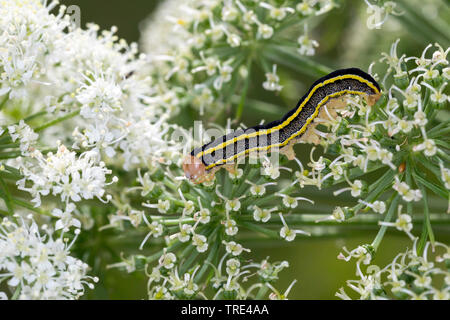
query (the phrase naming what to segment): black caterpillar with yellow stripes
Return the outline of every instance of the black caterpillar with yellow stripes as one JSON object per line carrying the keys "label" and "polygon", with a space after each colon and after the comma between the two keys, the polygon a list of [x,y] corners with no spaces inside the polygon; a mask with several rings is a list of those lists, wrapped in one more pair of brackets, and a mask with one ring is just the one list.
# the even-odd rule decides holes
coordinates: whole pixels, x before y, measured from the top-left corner
{"label": "black caterpillar with yellow stripes", "polygon": [[350,68],[335,71],[317,80],[299,101],[296,107],[289,111],[282,119],[245,129],[239,129],[193,150],[185,160],[183,166],[186,176],[193,181],[199,183],[204,181],[213,176],[216,169],[222,165],[232,163],[238,158],[254,152],[269,151],[275,148],[281,149],[287,146],[291,146],[301,138],[312,124],[324,105],[332,99],[338,98],[348,94],[363,95],[369,98],[368,102],[373,105],[380,96],[380,87],[373,77],[357,68]]}

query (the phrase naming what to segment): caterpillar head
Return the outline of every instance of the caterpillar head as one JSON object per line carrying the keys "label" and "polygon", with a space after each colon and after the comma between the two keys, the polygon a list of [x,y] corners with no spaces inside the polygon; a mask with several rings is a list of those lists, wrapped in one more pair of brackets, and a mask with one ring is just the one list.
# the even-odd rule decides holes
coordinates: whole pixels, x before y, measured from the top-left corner
{"label": "caterpillar head", "polygon": [[189,155],[185,157],[185,158],[182,166],[186,177],[195,183],[199,183],[203,180],[206,175],[206,168],[201,159],[191,155]]}

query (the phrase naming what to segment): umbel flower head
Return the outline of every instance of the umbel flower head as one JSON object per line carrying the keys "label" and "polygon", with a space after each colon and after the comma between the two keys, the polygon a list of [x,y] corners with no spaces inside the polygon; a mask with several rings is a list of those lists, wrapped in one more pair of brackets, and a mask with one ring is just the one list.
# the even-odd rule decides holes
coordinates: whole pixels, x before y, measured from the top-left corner
{"label": "umbel flower head", "polygon": [[450,300],[450,273],[448,267],[450,260],[449,247],[439,242],[435,242],[434,246],[439,253],[430,254],[432,244],[427,241],[422,255],[417,254],[417,245],[418,239],[414,239],[412,248],[407,250],[403,253],[398,254],[391,263],[382,268],[375,265],[369,265],[364,273],[359,267],[357,271],[358,280],[347,280],[347,286],[352,290],[352,294],[348,295],[342,287],[335,295],[343,299],[350,299],[353,294],[357,294],[356,298],[363,299],[380,300],[390,299],[433,300]]}
{"label": "umbel flower head", "polygon": [[[442,75],[438,83],[427,83],[422,72],[413,67],[408,68],[403,57],[396,62],[402,64],[409,82],[394,76],[394,81],[388,88],[389,70],[396,70],[390,61],[395,53],[396,42],[391,55],[383,57],[382,62],[388,61],[384,95],[372,108],[364,100],[351,97],[347,99],[348,107],[341,110],[326,106],[317,120],[318,125],[310,129],[305,142],[321,143],[328,155],[317,155],[317,148],[312,148],[309,161],[306,165],[296,158],[296,171],[283,166],[284,154],[280,166],[266,159],[254,164],[239,165],[217,172],[212,181],[197,185],[187,181],[179,167],[162,165],[158,168],[139,175],[137,186],[129,189],[129,196],[135,196],[137,190],[144,190],[141,208],[128,207],[126,211],[120,211],[121,220],[133,221],[132,215],[137,209],[144,217],[142,225],[147,231],[140,248],[146,248],[151,238],[164,238],[165,247],[160,251],[155,251],[149,256],[134,256],[133,263],[145,264],[149,280],[149,297],[200,297],[204,292],[179,293],[179,286],[173,286],[177,279],[185,278],[184,287],[194,281],[198,287],[211,287],[216,290],[214,297],[223,298],[233,291],[233,297],[241,297],[238,292],[245,292],[242,282],[246,277],[234,272],[230,277],[216,277],[214,284],[206,275],[216,269],[220,271],[219,265],[224,253],[244,264],[247,249],[239,242],[239,236],[246,230],[252,230],[268,236],[292,241],[301,234],[306,235],[311,233],[293,227],[292,222],[303,220],[298,215],[299,202],[312,202],[300,194],[305,186],[312,186],[322,190],[343,182],[346,186],[333,192],[336,196],[348,191],[355,200],[355,206],[342,208],[338,207],[328,219],[340,222],[345,221],[364,211],[372,211],[382,216],[380,234],[371,245],[362,246],[341,256],[346,260],[356,256],[358,263],[369,264],[387,227],[393,226],[410,234],[411,224],[407,217],[413,213],[411,203],[421,201],[427,206],[427,191],[445,188],[441,167],[445,166],[445,143],[439,143],[433,155],[425,154],[425,149],[416,148],[427,139],[446,140],[446,136],[437,138],[435,112],[439,111],[439,105],[432,101],[431,92],[446,85],[446,78]],[[417,83],[424,90],[416,93],[417,103],[413,109],[404,93]],[[448,63],[443,53],[437,61],[429,63],[428,68],[437,68],[443,72]],[[370,186],[365,181],[365,173],[378,172],[378,181]],[[171,253],[169,268],[155,262],[162,255]],[[281,188],[279,184],[281,172],[290,172],[289,183]],[[432,174],[439,181],[430,186],[425,175]],[[236,269],[237,261],[224,260],[221,265],[228,263]],[[272,282],[261,281],[260,286],[270,288]],[[128,200],[122,198],[123,203],[119,207],[124,208]],[[391,224],[397,211],[399,216],[396,222]],[[448,192],[441,192],[442,196],[448,199]],[[111,226],[118,218],[111,216]],[[419,110],[426,115],[422,118],[417,114]],[[436,46],[437,52],[443,52],[442,47]],[[401,211],[402,205],[406,207],[406,213]],[[409,123],[411,127],[403,126],[403,122]],[[326,158],[333,155],[333,160]]]}
{"label": "umbel flower head", "polygon": [[[264,89],[270,91],[280,91],[282,88],[273,58],[279,48],[293,49],[287,46],[273,45],[288,30],[296,30],[301,23],[305,24],[305,32],[299,39],[297,52],[293,51],[294,55],[314,55],[318,42],[310,38],[307,33],[306,22],[309,18],[324,14],[336,6],[335,1],[328,0],[312,1],[281,1],[228,0],[224,1],[208,0],[193,0],[185,1],[180,5],[179,1],[169,0],[160,5],[143,26],[142,45],[151,62],[152,74],[160,83],[161,89],[167,92],[167,96],[182,97],[188,93],[189,99],[184,99],[183,105],[191,106],[199,111],[201,116],[205,112],[223,108],[228,101],[223,94],[229,92],[234,93],[239,83],[243,84],[242,92],[246,95],[249,83],[252,79],[251,69],[258,67],[263,69],[267,79],[261,84]],[[176,100],[182,102],[181,98]]]}
{"label": "umbel flower head", "polygon": [[[160,161],[162,154],[170,163],[170,151],[176,143],[163,137],[176,127],[167,123],[167,118],[162,115],[168,107],[167,100],[155,95],[156,91],[149,76],[140,72],[145,56],[137,54],[137,44],[128,44],[115,35],[117,28],[101,31],[97,25],[89,24],[85,30],[72,24],[64,6],[58,6],[58,1],[24,0],[0,0],[0,122],[0,146],[1,151],[0,178],[1,215],[12,217],[22,207],[36,214],[30,227],[20,221],[13,222],[6,220],[2,230],[5,242],[13,228],[31,248],[33,241],[45,251],[62,249],[55,254],[59,260],[62,253],[68,253],[73,242],[68,245],[64,237],[72,229],[76,233],[93,226],[90,209],[86,215],[81,215],[80,207],[91,201],[109,202],[111,197],[106,190],[109,184],[119,182],[116,176],[108,177],[112,172],[109,165],[116,165],[125,170],[130,170],[140,166],[151,167]],[[15,279],[10,282],[20,298],[77,298],[85,292],[79,281],[84,283],[87,266],[77,259],[71,257],[64,265],[52,266],[53,258],[40,264],[34,259],[21,262],[30,274],[24,283],[17,284]],[[42,237],[38,232],[39,215],[46,215],[50,226]],[[39,264],[48,280],[42,288],[35,284]],[[0,263],[5,277],[10,277],[14,263],[11,259],[7,265]],[[29,253],[20,253],[11,251],[8,259],[18,256],[24,256]],[[17,268],[18,275],[24,270]],[[26,197],[28,192],[32,199]]]}
{"label": "umbel flower head", "polygon": [[[384,88],[382,97],[372,108],[356,97],[348,99],[348,107],[334,115],[329,114],[325,119],[317,119],[320,123],[315,132],[321,137],[320,143],[329,153],[337,156],[330,164],[331,173],[324,180],[345,180],[348,186],[334,192],[335,196],[347,191],[359,201],[355,206],[336,209],[336,213],[329,219],[341,221],[352,217],[362,211],[371,211],[386,215],[383,230],[392,220],[400,204],[406,206],[406,214],[410,216],[413,212],[412,204],[419,201],[428,208],[427,195],[430,191],[448,200],[449,194],[445,176],[448,164],[448,135],[443,134],[446,123],[439,120],[440,110],[448,107],[449,98],[444,92],[449,80],[447,73],[448,65],[447,54],[450,49],[444,50],[438,43],[434,47],[435,52],[426,57],[431,45],[424,50],[421,58],[397,56],[397,40],[392,46],[390,54],[385,54],[380,61],[386,63],[387,67],[383,82]],[[353,180],[347,177],[354,172],[378,172],[378,179],[368,187],[362,179]],[[431,240],[433,235],[429,229]],[[393,74],[392,79],[388,76]]]}
{"label": "umbel flower head", "polygon": [[65,238],[63,232],[60,237],[54,237],[53,233],[50,228],[43,226],[43,233],[31,216],[24,218],[17,215],[12,218],[4,218],[0,225],[0,279],[5,280],[11,291],[20,294],[14,298],[25,299],[76,299],[83,295],[86,287],[92,289],[99,278],[86,275],[89,268],[87,264],[76,258],[70,256],[70,250],[77,238],[79,231],[78,228],[71,240]]}
{"label": "umbel flower head", "polygon": [[[414,212],[421,206],[425,230],[415,248],[417,257],[427,251],[426,238],[437,248],[430,222],[429,193],[434,193],[449,201],[448,131],[440,110],[448,107],[447,85],[449,78],[448,49],[430,44],[419,57],[397,56],[397,42],[381,61],[387,67],[377,69],[384,94],[373,107],[363,99],[349,98],[341,111],[328,103],[301,141],[316,144],[302,161],[296,159],[288,165],[284,154],[280,155],[280,164],[268,156],[254,163],[236,164],[218,172],[213,180],[197,186],[186,179],[181,168],[183,150],[200,145],[198,141],[178,140],[178,136],[188,136],[190,131],[173,124],[177,112],[198,117],[190,108],[213,115],[215,123],[224,107],[236,106],[235,125],[243,112],[248,89],[258,67],[263,77],[257,86],[278,93],[287,87],[280,71],[287,61],[307,61],[313,72],[323,74],[327,68],[306,59],[321,47],[306,23],[336,6],[334,0],[296,1],[211,0],[165,1],[146,26],[143,39],[146,54],[139,54],[137,44],[128,44],[116,36],[117,27],[102,31],[92,23],[84,29],[71,24],[63,5],[53,14],[57,1],[23,0],[0,0],[0,181],[1,215],[6,217],[0,227],[0,276],[11,290],[0,297],[32,299],[79,298],[98,279],[87,276],[87,265],[73,256],[75,239],[119,235],[131,240],[138,254],[123,253],[121,261],[110,265],[147,274],[149,299],[240,299],[263,298],[286,299],[296,281],[279,291],[275,283],[289,262],[256,261],[247,239],[256,235],[289,242],[318,234],[325,229],[321,224],[343,224],[355,216],[370,211],[380,218],[380,231],[373,243],[345,251],[338,257],[345,260],[356,259],[360,277],[366,286],[351,282],[363,296],[371,297],[370,289],[382,286],[378,276],[366,277],[361,269],[371,263],[387,228],[393,227],[413,238]],[[330,216],[302,214],[313,201],[303,194],[306,187],[353,198],[345,207],[336,207]],[[377,28],[394,7],[384,2],[373,10],[384,14],[380,17],[371,15]],[[23,220],[16,215],[22,207],[34,212],[34,216]],[[418,285],[429,286],[429,277],[416,273]],[[367,174],[375,176],[375,183],[370,183]],[[101,265],[102,258],[97,256],[95,265]]]}
{"label": "umbel flower head", "polygon": [[[129,199],[122,197],[111,200],[119,207],[123,209],[110,217],[110,226],[123,228],[129,226],[142,230],[145,234],[140,246],[141,250],[153,250],[149,256],[137,255],[112,266],[125,267],[130,271],[135,271],[137,265],[144,265],[149,279],[149,299],[155,299],[204,297],[205,293],[198,288],[211,288],[214,293],[210,298],[231,298],[236,299],[269,297],[267,291],[277,292],[274,286],[280,272],[288,263],[282,263],[282,267],[277,267],[278,263],[272,264],[267,261],[257,264],[247,258],[250,252],[239,240],[239,236],[249,230],[277,239],[292,241],[297,237],[310,234],[291,225],[291,213],[301,202],[310,200],[296,195],[296,186],[279,189],[277,183],[278,174],[272,175],[275,170],[288,170],[282,166],[272,164],[267,159],[252,165],[248,165],[243,169],[236,167],[232,170],[219,172],[211,182],[195,185],[187,179],[179,166],[160,164],[159,168],[145,173],[140,172],[136,180],[137,185],[126,190],[127,197],[141,199],[141,206],[125,206]],[[244,286],[249,277],[256,277],[257,283],[250,286]],[[164,242],[163,250],[159,250],[152,244]],[[138,213],[141,218],[137,220],[133,217]],[[214,278],[208,277],[212,273],[216,274]],[[252,291],[259,287],[258,293]],[[126,220],[131,223],[124,226]]]}

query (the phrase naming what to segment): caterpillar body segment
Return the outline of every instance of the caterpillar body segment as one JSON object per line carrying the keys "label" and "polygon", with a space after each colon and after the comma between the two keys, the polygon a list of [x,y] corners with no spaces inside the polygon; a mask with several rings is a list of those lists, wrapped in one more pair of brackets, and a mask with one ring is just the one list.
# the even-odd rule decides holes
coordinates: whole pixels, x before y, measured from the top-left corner
{"label": "caterpillar body segment", "polygon": [[379,85],[370,75],[357,68],[350,68],[335,71],[317,80],[299,101],[296,106],[280,119],[269,123],[244,129],[238,129],[231,133],[218,138],[192,151],[185,159],[183,166],[186,176],[197,184],[211,179],[220,167],[235,162],[236,159],[254,153],[275,151],[272,149],[278,149],[290,159],[296,157],[291,147],[301,139],[309,142],[318,143],[318,137],[311,134],[315,119],[323,110],[326,103],[331,110],[345,107],[345,101],[341,97],[348,94],[363,95],[369,105],[373,105],[379,99],[381,92]]}

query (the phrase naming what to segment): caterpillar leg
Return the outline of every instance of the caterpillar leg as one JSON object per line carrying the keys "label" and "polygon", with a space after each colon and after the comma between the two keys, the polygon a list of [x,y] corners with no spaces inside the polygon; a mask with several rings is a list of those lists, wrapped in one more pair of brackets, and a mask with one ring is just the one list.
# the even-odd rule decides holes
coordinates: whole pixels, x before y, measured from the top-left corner
{"label": "caterpillar leg", "polygon": [[366,95],[365,96],[365,97],[367,104],[371,106],[375,105],[375,104],[381,97],[381,93],[376,93],[378,94]]}
{"label": "caterpillar leg", "polygon": [[334,98],[329,100],[329,101],[325,106],[321,108],[315,122],[310,123],[307,129],[300,139],[301,141],[317,145],[320,144],[320,137],[315,131],[315,127],[319,124],[318,119],[322,119],[325,121],[332,121],[338,116],[337,111],[344,109],[347,105],[347,99],[344,95],[343,97]]}
{"label": "caterpillar leg", "polygon": [[325,108],[321,108],[323,109],[319,112],[318,118],[327,118],[330,120],[335,120],[333,119],[337,117],[337,110],[341,110],[346,108],[347,104],[347,97],[343,96],[341,97],[335,98],[330,100],[325,106],[328,112],[328,114],[325,110]]}
{"label": "caterpillar leg", "polygon": [[299,140],[304,142],[313,144],[318,145],[320,142],[320,138],[318,134],[314,132],[316,125],[317,127],[317,123],[311,123]]}
{"label": "caterpillar leg", "polygon": [[284,147],[280,149],[280,153],[284,155],[289,159],[287,160],[291,160],[295,159],[295,152],[293,148],[295,142],[291,141]]}
{"label": "caterpillar leg", "polygon": [[236,174],[237,169],[235,164],[234,163],[232,164],[227,164],[223,166],[226,171],[232,174]]}

